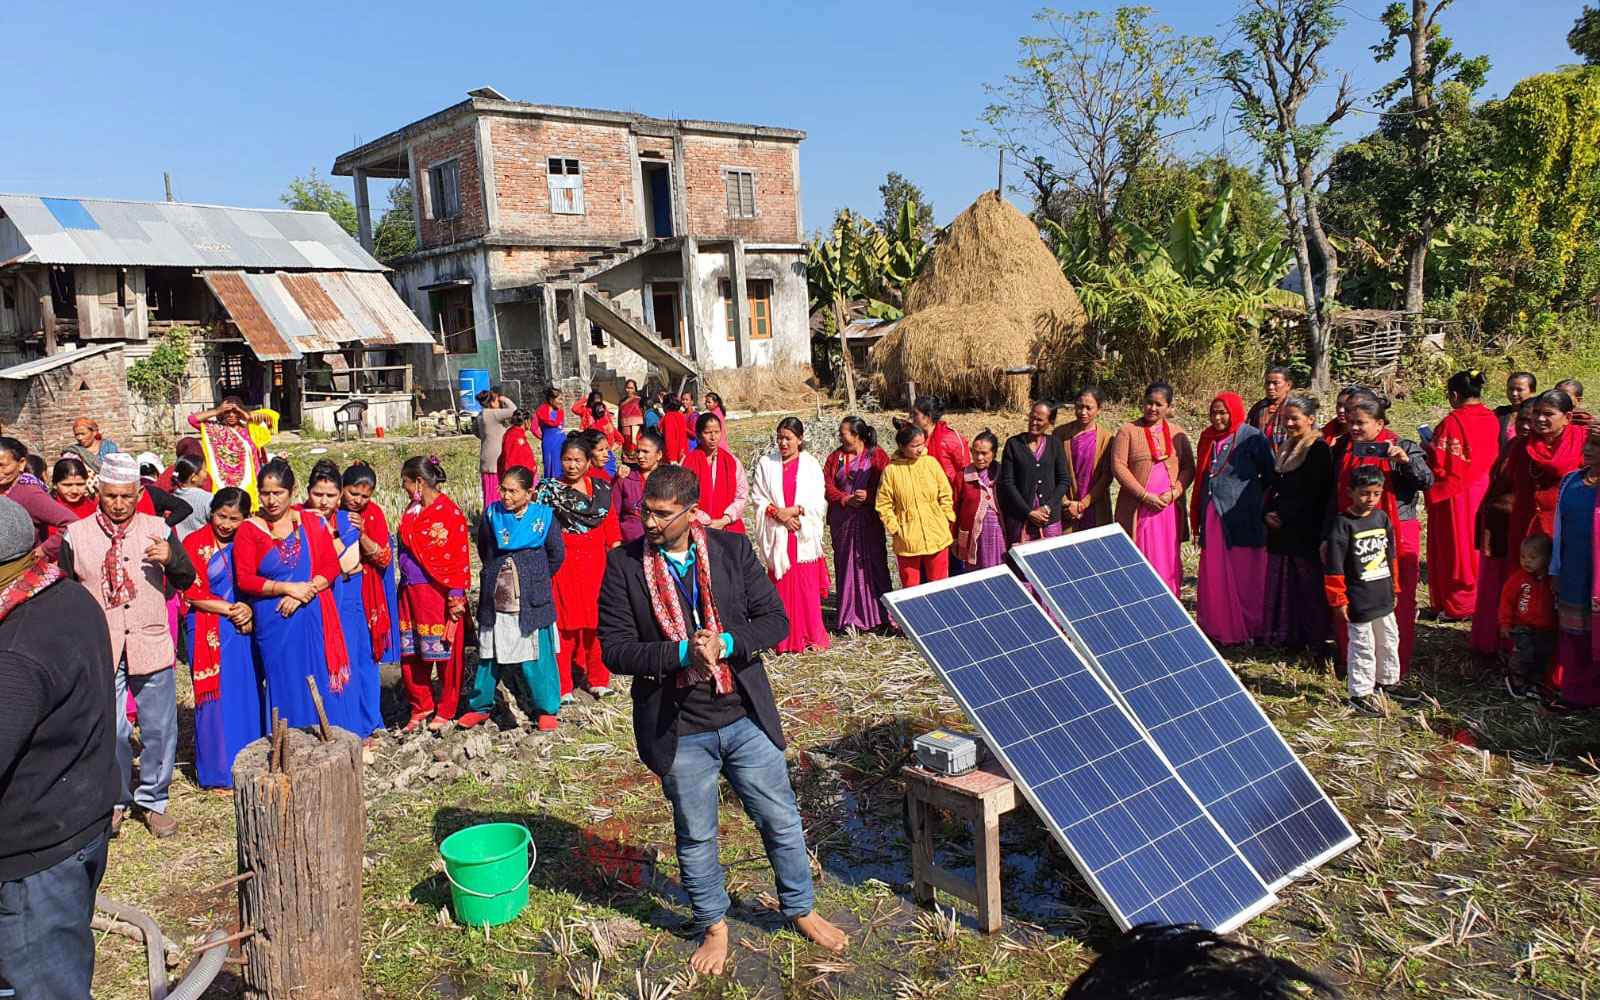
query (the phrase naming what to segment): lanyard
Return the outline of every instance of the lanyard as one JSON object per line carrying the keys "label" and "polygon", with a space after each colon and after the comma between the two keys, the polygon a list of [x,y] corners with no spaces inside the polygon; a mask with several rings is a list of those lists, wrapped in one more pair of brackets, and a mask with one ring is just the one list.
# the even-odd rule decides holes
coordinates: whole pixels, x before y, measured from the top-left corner
{"label": "lanyard", "polygon": [[689,602],[696,629],[700,628],[699,584],[698,580],[697,567],[694,563],[690,563],[687,568],[691,586],[686,589],[682,578],[675,567],[672,567],[672,577],[678,592]]}

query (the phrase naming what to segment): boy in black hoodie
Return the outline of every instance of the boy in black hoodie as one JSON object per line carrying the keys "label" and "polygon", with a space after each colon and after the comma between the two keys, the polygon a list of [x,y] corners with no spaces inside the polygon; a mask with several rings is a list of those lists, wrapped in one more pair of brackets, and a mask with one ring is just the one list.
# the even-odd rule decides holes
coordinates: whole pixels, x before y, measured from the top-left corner
{"label": "boy in black hoodie", "polygon": [[1387,717],[1387,690],[1400,688],[1399,632],[1394,612],[1399,586],[1395,568],[1396,548],[1394,525],[1380,508],[1384,484],[1382,470],[1372,466],[1360,466],[1351,471],[1347,506],[1332,518],[1326,540],[1325,593],[1335,616],[1348,624],[1347,692],[1349,705],[1361,715]]}

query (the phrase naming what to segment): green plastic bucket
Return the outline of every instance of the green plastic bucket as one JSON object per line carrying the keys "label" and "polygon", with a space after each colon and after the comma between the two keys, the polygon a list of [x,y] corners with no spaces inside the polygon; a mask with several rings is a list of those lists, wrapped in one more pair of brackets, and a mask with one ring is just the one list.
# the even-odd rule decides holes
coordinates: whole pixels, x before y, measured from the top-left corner
{"label": "green plastic bucket", "polygon": [[527,905],[529,898],[529,880],[536,854],[529,830],[520,824],[491,823],[472,826],[447,836],[439,848],[451,886],[452,902],[456,917],[461,923],[476,926],[492,926],[506,923],[516,918]]}

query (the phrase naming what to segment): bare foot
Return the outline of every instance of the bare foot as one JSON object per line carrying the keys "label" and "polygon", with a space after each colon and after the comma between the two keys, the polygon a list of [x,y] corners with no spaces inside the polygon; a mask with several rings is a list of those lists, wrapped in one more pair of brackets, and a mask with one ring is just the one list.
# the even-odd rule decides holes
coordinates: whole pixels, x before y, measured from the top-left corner
{"label": "bare foot", "polygon": [[729,933],[725,921],[720,921],[705,930],[702,942],[691,957],[690,964],[694,971],[703,975],[715,976],[722,974],[726,966],[729,947]]}
{"label": "bare foot", "polygon": [[814,912],[792,918],[792,922],[797,930],[813,942],[834,952],[842,952],[848,944],[848,938],[843,932],[824,918]]}

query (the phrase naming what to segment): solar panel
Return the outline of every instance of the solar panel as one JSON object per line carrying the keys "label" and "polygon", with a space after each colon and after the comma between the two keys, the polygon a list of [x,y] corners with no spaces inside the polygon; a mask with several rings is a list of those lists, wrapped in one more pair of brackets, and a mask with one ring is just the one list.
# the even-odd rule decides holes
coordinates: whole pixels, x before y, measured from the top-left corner
{"label": "solar panel", "polygon": [[885,605],[942,679],[1119,925],[1125,928],[1141,922],[1195,923],[1220,931],[1233,930],[1276,899],[1155,748],[1008,569],[997,567],[885,595]]}
{"label": "solar panel", "polygon": [[1116,525],[1020,546],[1011,555],[1069,635],[1170,762],[1184,782],[1270,887],[1277,889],[1357,843],[1358,838],[1232,671],[1125,533]]}

